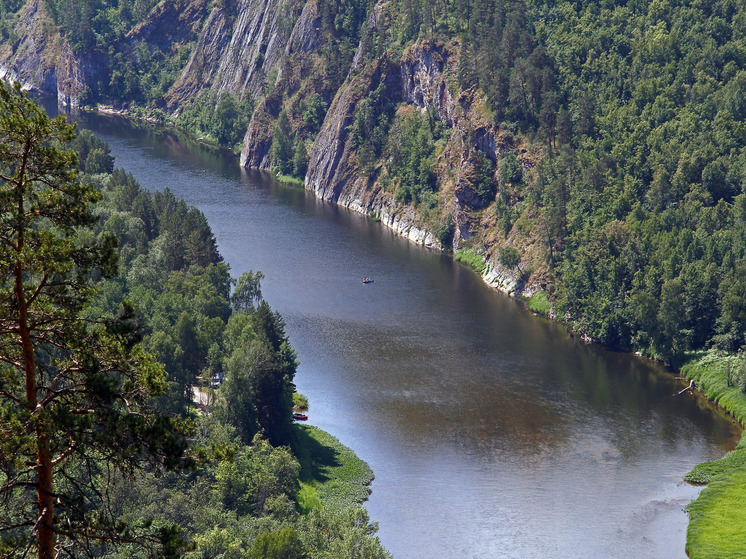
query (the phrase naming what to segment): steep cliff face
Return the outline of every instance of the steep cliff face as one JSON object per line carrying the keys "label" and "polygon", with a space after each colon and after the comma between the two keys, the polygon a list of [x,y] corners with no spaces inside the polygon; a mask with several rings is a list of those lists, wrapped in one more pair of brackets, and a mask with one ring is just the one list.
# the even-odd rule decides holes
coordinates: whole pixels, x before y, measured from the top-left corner
{"label": "steep cliff face", "polygon": [[309,163],[309,169],[305,180],[307,188],[312,189],[320,198],[348,205],[353,201],[364,206],[372,194],[366,177],[360,176],[357,154],[353,148],[350,130],[357,105],[373,90],[381,83],[385,84],[386,97],[391,100],[401,98],[401,80],[398,66],[383,58],[361,68],[354,68],[355,74],[338,93],[328,111],[321,130],[313,145]]}
{"label": "steep cliff face", "polygon": [[390,59],[388,55],[372,57],[368,49],[372,37],[386,34],[387,15],[382,3],[372,10],[365,25],[360,45],[356,53],[346,81],[338,90],[329,108],[320,131],[312,146],[305,182],[306,188],[313,190],[319,198],[331,201],[359,212],[374,215],[398,233],[418,243],[431,247],[441,248],[440,243],[415,208],[396,202],[392,192],[387,190],[377,181],[361,171],[359,157],[354,147],[351,130],[359,104],[374,91],[383,85],[383,95],[389,103],[401,103],[407,101],[407,92],[403,85],[407,79],[403,75],[403,66]]}
{"label": "steep cliff face", "polygon": [[[455,250],[467,246],[475,247],[484,255],[487,265],[485,280],[502,291],[530,293],[540,286],[543,279],[544,248],[540,239],[514,232],[501,238],[493,232],[498,229],[494,212],[487,208],[474,188],[474,154],[479,152],[492,162],[495,171],[492,179],[499,184],[498,163],[508,154],[517,154],[526,171],[530,170],[531,160],[523,146],[517,145],[510,134],[494,128],[485,100],[474,90],[460,91],[456,78],[460,46],[457,40],[447,44],[423,40],[404,51],[398,63],[385,57],[369,59],[358,53],[347,81],[338,91],[329,109],[320,132],[314,141],[305,182],[319,197],[365,213],[376,215],[387,225],[403,235],[426,246],[442,247],[436,235],[432,213],[396,200],[391,189],[386,189],[379,178],[388,164],[385,155],[379,163],[372,179],[361,172],[358,155],[353,147],[351,131],[358,105],[380,84],[384,82],[387,99],[422,112],[431,111],[451,130],[437,162],[441,222],[450,221],[452,228],[452,245]],[[519,268],[508,269],[499,263],[498,249],[506,245],[520,245],[523,255],[524,270],[530,267],[534,274],[527,275]],[[368,31],[378,33],[379,18],[372,17],[368,24]]]}
{"label": "steep cliff face", "polygon": [[0,79],[21,82],[26,89],[33,89],[49,95],[56,95],[61,104],[75,106],[87,82],[92,82],[101,65],[92,57],[78,57],[73,53],[69,43],[54,30],[51,20],[43,5],[43,0],[30,0],[21,11],[16,31],[18,38],[13,44],[3,46],[0,50]]}
{"label": "steep cliff face", "polygon": [[[99,82],[108,80],[110,59],[107,53],[92,50],[79,54],[74,53],[68,40],[62,36],[44,6],[43,0],[28,0],[20,12],[16,31],[18,38],[14,43],[0,47],[0,78],[12,81],[19,81],[27,88],[49,95],[56,95],[63,106],[77,106],[84,92],[88,89],[94,97],[98,92]],[[145,21],[134,28],[122,39],[110,47],[117,51],[127,52],[140,43],[144,43],[152,50],[156,48],[165,53],[172,54],[181,46],[197,39],[204,23],[209,0],[171,0],[157,4]]]}
{"label": "steep cliff face", "polygon": [[172,52],[180,46],[196,40],[200,36],[208,11],[209,0],[170,0],[166,2],[161,2],[155,6],[145,21],[138,25],[127,34],[124,41],[129,46],[133,46],[140,42],[144,42],[152,49],[156,48],[165,53]]}
{"label": "steep cliff face", "polygon": [[[334,74],[323,54],[334,40],[327,26],[323,25],[321,7],[318,0],[312,0],[305,3],[284,46],[284,51],[273,51],[266,57],[265,67],[269,68],[268,74],[256,74],[256,86],[253,90],[259,101],[246,133],[241,154],[241,166],[269,169],[271,164],[269,155],[274,124],[280,111],[286,110],[296,132],[306,136],[314,133],[303,120],[303,105],[307,99],[315,95],[330,101],[337,92],[340,78]],[[282,41],[272,41],[273,47],[279,47]]]}
{"label": "steep cliff face", "polygon": [[[427,246],[458,249],[468,246],[482,254],[488,263],[489,277],[503,289],[513,290],[528,278],[528,290],[542,282],[542,245],[538,239],[514,230],[500,236],[491,200],[478,191],[479,161],[488,160],[499,197],[512,202],[523,194],[499,182],[499,164],[507,154],[515,155],[527,173],[536,157],[504,130],[496,129],[485,99],[477,90],[460,90],[458,77],[460,42],[419,41],[400,51],[385,45],[396,45],[392,23],[399,17],[384,0],[365,12],[355,14],[353,3],[316,0],[174,0],[159,3],[142,23],[135,27],[113,48],[122,55],[132,54],[142,43],[171,57],[182,46],[195,44],[188,61],[162,102],[173,116],[207,92],[215,99],[228,92],[238,99],[255,98],[258,102],[243,140],[241,165],[269,170],[273,136],[281,111],[288,117],[295,148],[308,151],[305,185],[321,198],[378,217],[397,232]],[[377,148],[372,163],[370,153],[359,153],[352,131],[362,103],[373,95],[383,95],[390,113],[387,119],[399,122],[408,114],[434,115],[449,131],[439,146],[433,171],[437,177],[437,207],[405,202],[396,196],[397,178],[389,173],[393,147]],[[0,74],[58,97],[63,104],[76,105],[81,94],[107,78],[106,55],[75,56],[67,41],[54,31],[41,0],[28,0],[20,18],[18,42],[0,49]],[[496,253],[504,245],[518,246],[523,254],[524,270],[530,266],[533,275],[502,268]],[[322,108],[315,120],[306,103],[313,96]],[[356,17],[353,29],[343,25]]]}
{"label": "steep cliff face", "polygon": [[215,5],[206,22],[192,57],[180,77],[167,96],[169,107],[175,107],[194,99],[205,89],[217,95],[227,92],[237,97],[241,97],[248,93],[258,98],[270,84],[281,77],[284,64],[291,53],[297,51],[312,51],[319,46],[320,38],[317,32],[318,2],[310,2],[278,0],[236,0],[234,6],[228,2]]}

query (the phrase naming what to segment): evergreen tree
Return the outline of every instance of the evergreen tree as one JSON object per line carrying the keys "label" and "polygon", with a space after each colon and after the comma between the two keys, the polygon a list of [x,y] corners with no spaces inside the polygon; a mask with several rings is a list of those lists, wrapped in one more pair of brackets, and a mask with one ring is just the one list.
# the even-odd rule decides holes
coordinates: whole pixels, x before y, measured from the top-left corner
{"label": "evergreen tree", "polygon": [[276,125],[274,129],[270,157],[272,162],[272,166],[281,174],[286,175],[291,174],[293,167],[294,146],[292,133],[289,120],[286,111],[281,111]]}
{"label": "evergreen tree", "polygon": [[[95,221],[89,206],[100,197],[97,191],[77,179],[77,155],[61,146],[75,138],[74,128],[61,117],[51,119],[28,98],[17,84],[11,91],[0,85],[0,497],[0,551],[3,556],[24,555],[34,548],[40,559],[58,557],[63,548],[89,549],[90,541],[138,540],[98,505],[101,493],[95,476],[109,465],[129,473],[149,463],[175,467],[183,460],[186,441],[176,422],[151,413],[146,402],[165,388],[164,369],[140,349],[136,318],[127,306],[116,320],[83,319],[81,315],[94,297],[96,280],[113,274],[117,265],[112,237],[91,235],[90,227]],[[156,544],[157,535],[140,540]]]}

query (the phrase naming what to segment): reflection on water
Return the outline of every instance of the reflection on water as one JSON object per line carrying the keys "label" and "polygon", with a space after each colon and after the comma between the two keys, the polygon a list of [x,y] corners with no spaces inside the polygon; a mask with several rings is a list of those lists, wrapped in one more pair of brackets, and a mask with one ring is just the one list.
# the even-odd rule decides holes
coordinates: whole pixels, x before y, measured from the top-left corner
{"label": "reflection on water", "polygon": [[[680,383],[651,363],[568,339],[562,328],[529,315],[513,301],[488,289],[478,278],[443,255],[417,247],[367,218],[319,201],[301,189],[280,185],[264,173],[240,171],[235,158],[164,132],[152,132],[115,119],[83,115],[80,121],[109,141],[119,166],[126,168],[149,190],[169,188],[206,213],[234,277],[249,269],[264,271],[263,294],[286,319],[288,333],[301,361],[296,385],[311,399],[310,421],[333,433],[370,463],[377,475],[368,509],[380,525],[380,537],[397,557],[683,557],[687,518],[682,509],[699,491],[680,482],[684,473],[700,461],[717,457],[733,444],[736,427],[689,394],[675,396]],[[375,283],[363,285],[362,277],[374,277]]]}

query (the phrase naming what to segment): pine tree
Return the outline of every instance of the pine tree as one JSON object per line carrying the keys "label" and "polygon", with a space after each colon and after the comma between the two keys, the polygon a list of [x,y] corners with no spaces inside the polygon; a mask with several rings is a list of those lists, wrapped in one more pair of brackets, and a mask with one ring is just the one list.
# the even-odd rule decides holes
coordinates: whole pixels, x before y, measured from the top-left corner
{"label": "pine tree", "polygon": [[97,190],[77,180],[77,155],[63,146],[74,138],[76,130],[61,117],[50,118],[24,94],[18,84],[11,90],[0,87],[0,556],[24,556],[34,548],[40,558],[58,557],[61,552],[95,555],[90,542],[140,541],[157,545],[158,535],[139,537],[108,514],[102,503],[106,487],[96,480],[110,466],[130,473],[148,464],[175,467],[184,461],[186,438],[177,421],[153,414],[146,405],[151,396],[165,390],[165,370],[140,348],[136,317],[131,307],[125,307],[117,320],[84,320],[80,315],[95,295],[95,282],[116,272],[115,239],[94,236],[90,228],[95,221],[89,206],[100,197]]}

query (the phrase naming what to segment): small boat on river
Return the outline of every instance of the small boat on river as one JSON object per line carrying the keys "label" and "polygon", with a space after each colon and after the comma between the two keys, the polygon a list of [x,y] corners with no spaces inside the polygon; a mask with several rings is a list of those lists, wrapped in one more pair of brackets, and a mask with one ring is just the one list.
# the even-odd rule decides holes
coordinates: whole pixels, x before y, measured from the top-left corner
{"label": "small boat on river", "polygon": [[373,283],[374,280],[371,278],[365,277],[364,279],[363,277],[362,283],[366,284]]}

